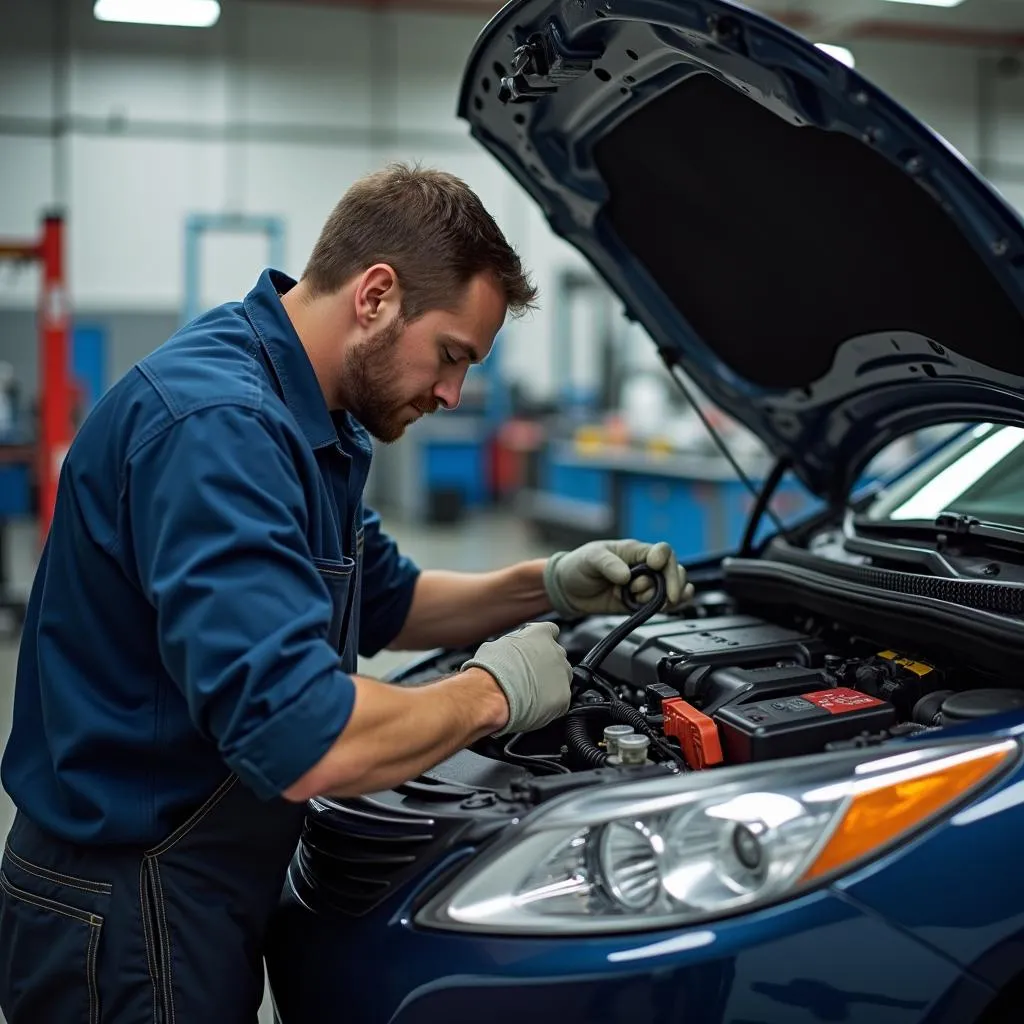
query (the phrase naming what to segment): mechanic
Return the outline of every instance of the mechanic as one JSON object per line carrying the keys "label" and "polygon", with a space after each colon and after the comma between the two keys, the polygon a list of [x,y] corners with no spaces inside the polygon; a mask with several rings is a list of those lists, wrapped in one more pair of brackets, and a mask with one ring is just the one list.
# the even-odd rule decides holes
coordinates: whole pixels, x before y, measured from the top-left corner
{"label": "mechanic", "polygon": [[311,797],[381,791],[409,779],[487,734],[536,729],[567,711],[571,670],[552,621],[535,622],[481,645],[459,673],[420,688],[399,688],[357,674],[357,654],[471,645],[555,610],[565,616],[620,611],[629,565],[643,561],[666,575],[668,602],[678,604],[693,592],[667,543],[601,542],[485,574],[422,571],[399,552],[361,496],[372,456],[369,435],[392,443],[418,416],[457,404],[468,366],[485,358],[504,320],[533,306],[536,294],[515,253],[473,192],[450,174],[394,165],[356,182],[333,210],[299,282],[267,269],[244,300],[215,308],[184,327],[112,387],[82,424],[63,466],[52,526],[32,589],[20,652],[11,735],[2,761],[2,781],[17,808],[0,873],[0,1005],[9,1024],[56,1022],[254,1022],[263,993],[262,943]]}

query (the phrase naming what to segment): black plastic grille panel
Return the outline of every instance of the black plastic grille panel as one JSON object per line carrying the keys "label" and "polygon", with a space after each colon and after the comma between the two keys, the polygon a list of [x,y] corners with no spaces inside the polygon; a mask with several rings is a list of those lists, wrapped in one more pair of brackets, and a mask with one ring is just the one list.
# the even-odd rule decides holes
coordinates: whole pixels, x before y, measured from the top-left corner
{"label": "black plastic grille panel", "polygon": [[369,798],[356,798],[351,800],[314,801],[309,807],[296,859],[299,877],[292,879],[307,890],[306,896],[346,915],[361,916],[378,906],[395,887],[415,872],[445,828],[440,828],[437,820],[423,814],[380,805]]}
{"label": "black plastic grille panel", "polygon": [[[1024,585],[958,579],[910,573],[872,567],[850,565],[837,562],[825,562],[818,556],[790,548],[783,550],[776,548],[772,556],[781,561],[885,591],[929,598],[978,610],[1013,616],[1024,616]],[[743,561],[737,559],[736,566],[741,566]]]}

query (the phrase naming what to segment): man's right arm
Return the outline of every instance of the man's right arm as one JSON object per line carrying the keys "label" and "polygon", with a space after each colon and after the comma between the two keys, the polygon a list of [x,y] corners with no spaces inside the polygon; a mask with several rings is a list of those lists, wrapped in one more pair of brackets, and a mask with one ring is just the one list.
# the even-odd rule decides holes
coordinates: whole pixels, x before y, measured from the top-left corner
{"label": "man's right arm", "polygon": [[483,669],[473,667],[462,673],[425,686],[405,688],[359,676],[353,677],[356,691],[354,708],[344,729],[323,759],[283,792],[286,799],[301,802],[319,795],[349,796],[389,789],[427,770],[482,737],[502,730],[509,718],[509,704],[493,677]]}
{"label": "man's right arm", "polygon": [[487,734],[529,731],[543,726],[568,710],[572,670],[564,651],[557,643],[558,627],[552,622],[532,623],[480,646],[460,674],[424,687],[402,688],[357,676],[354,708],[345,727],[326,755],[283,794],[289,799],[301,801],[317,795],[355,795],[387,789],[412,778]]}

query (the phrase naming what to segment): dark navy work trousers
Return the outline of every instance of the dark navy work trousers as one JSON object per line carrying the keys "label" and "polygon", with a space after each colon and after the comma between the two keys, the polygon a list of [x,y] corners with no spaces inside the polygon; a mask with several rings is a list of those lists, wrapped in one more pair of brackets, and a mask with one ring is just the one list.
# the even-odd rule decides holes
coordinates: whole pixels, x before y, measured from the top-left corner
{"label": "dark navy work trousers", "polygon": [[11,1024],[255,1024],[264,989],[262,949],[268,921],[279,899],[289,859],[298,839],[305,807],[283,801],[261,802],[232,775],[186,822],[160,844],[148,850],[84,847],[57,841],[18,812],[0,863],[0,1008]]}

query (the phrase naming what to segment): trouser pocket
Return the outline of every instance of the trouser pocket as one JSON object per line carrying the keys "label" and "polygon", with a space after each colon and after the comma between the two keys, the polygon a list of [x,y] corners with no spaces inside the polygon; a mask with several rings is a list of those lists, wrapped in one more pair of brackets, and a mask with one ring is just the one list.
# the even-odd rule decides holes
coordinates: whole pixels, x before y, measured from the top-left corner
{"label": "trouser pocket", "polygon": [[8,1024],[57,1024],[99,1024],[101,1009],[97,978],[97,961],[105,919],[101,911],[110,896],[110,885],[61,873],[28,861],[8,848],[0,865],[0,1006]]}

